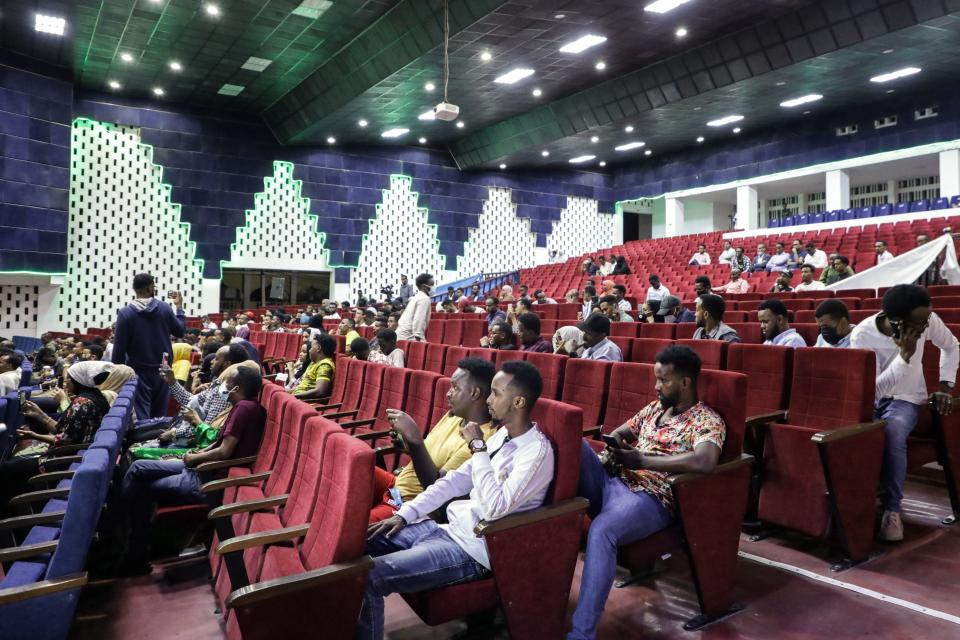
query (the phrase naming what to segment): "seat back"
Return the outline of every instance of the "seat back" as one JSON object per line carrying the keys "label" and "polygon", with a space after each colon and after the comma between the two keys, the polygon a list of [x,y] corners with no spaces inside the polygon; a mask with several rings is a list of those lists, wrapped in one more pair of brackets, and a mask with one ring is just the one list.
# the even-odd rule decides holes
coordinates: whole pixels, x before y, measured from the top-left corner
{"label": "seat back", "polygon": [[636,338],[633,343],[632,348],[629,354],[629,361],[633,362],[653,364],[656,354],[658,353],[674,342],[668,339],[646,338]]}
{"label": "seat back", "polygon": [[623,337],[634,338],[639,335],[640,325],[642,323],[628,322],[615,322],[610,325],[610,338],[617,337]]}
{"label": "seat back", "polygon": [[814,321],[805,323],[799,322],[790,325],[804,340],[808,346],[813,346],[815,345],[820,334],[819,327],[814,318]]}
{"label": "seat back", "polygon": [[374,430],[385,430],[391,428],[386,418],[386,409],[393,409],[404,410],[411,371],[395,367],[387,367],[383,373],[379,405],[376,416],[377,420]]}
{"label": "seat back", "polygon": [[361,361],[349,359],[343,359],[347,361],[353,360],[346,372],[345,381],[346,386],[340,411],[346,411],[359,408],[363,391],[364,380],[368,366],[372,364],[366,361]]}
{"label": "seat back", "polygon": [[468,357],[470,351],[467,347],[459,346],[449,346],[446,353],[443,375],[448,377],[452,375],[457,368],[460,361]]}
{"label": "seat back", "polygon": [[461,345],[470,348],[478,347],[480,344],[480,340],[487,332],[487,322],[481,318],[465,319],[463,322]]}
{"label": "seat back", "polygon": [[438,373],[443,373],[445,361],[446,353],[448,346],[441,343],[427,343],[423,368]]}
{"label": "seat back", "polygon": [[676,336],[676,330],[678,325],[673,323],[669,324],[665,323],[640,323],[639,328],[639,338],[652,338],[673,340]]}
{"label": "seat back", "polygon": [[607,395],[604,415],[602,433],[609,433],[623,424],[653,400],[657,398],[655,387],[654,364],[650,363],[631,363],[615,363],[611,369],[609,388]]}
{"label": "seat back", "polygon": [[554,478],[544,502],[545,505],[568,499],[575,495],[579,478],[583,417],[580,408],[565,403],[541,398],[534,407],[531,418],[537,423],[541,431],[551,442],[554,455]]}
{"label": "seat back", "polygon": [[700,357],[702,361],[702,368],[707,369],[723,370],[726,360],[727,342],[718,340],[701,340],[685,339],[683,340],[677,340],[675,344],[687,346],[694,350]]}
{"label": "seat back", "polygon": [[277,451],[274,461],[271,474],[267,480],[264,492],[267,495],[276,495],[289,492],[299,459],[303,430],[308,418],[316,415],[315,409],[310,405],[301,401],[295,401],[288,405],[280,431]]}
{"label": "seat back", "polygon": [[785,409],[789,406],[790,384],[792,377],[793,355],[794,349],[790,347],[769,345],[745,344],[730,344],[728,349],[726,370],[741,373],[747,375],[747,416],[754,416],[778,410]]}
{"label": "seat back", "polygon": [[282,392],[282,388],[275,385],[264,386],[264,393],[268,387],[273,387],[281,392],[273,392],[269,399],[269,404],[267,405],[264,432],[253,469],[256,474],[272,469],[279,446],[281,433],[287,411],[294,403],[299,402],[291,395]]}
{"label": "seat back", "polygon": [[406,367],[412,369],[423,369],[427,343],[418,341],[398,341],[398,345],[404,350],[405,360]]}
{"label": "seat back", "polygon": [[336,359],[335,366],[335,373],[329,401],[332,404],[343,402],[347,385],[348,372],[358,361],[352,358],[345,358],[341,357]]}
{"label": "seat back", "polygon": [[441,377],[436,381],[427,432],[443,417],[449,409],[447,395],[451,387],[451,379],[448,377]]}
{"label": "seat back", "polygon": [[875,392],[876,370],[875,354],[871,351],[855,349],[830,349],[809,347],[796,349],[793,355],[793,365],[789,411],[789,423],[801,426],[813,426],[819,428],[835,428],[849,426],[868,421],[872,418]]}
{"label": "seat back", "polygon": [[460,346],[463,338],[463,320],[448,320],[445,324],[444,333],[442,343],[453,346]]}
{"label": "seat back", "polygon": [[543,389],[541,397],[552,400],[557,400],[561,396],[565,367],[569,357],[557,354],[536,352],[527,352],[525,359],[536,367],[539,371],[543,380]]}
{"label": "seat back", "polygon": [[316,502],[315,497],[328,440],[331,435],[344,432],[342,428],[334,422],[321,416],[314,415],[307,419],[302,433],[301,444],[294,477],[290,491],[290,495],[280,515],[283,526],[292,526],[309,522]]}
{"label": "seat back", "polygon": [[424,336],[426,343],[438,343],[442,342],[446,324],[447,324],[443,319],[431,318],[431,319],[427,326]]}
{"label": "seat back", "polygon": [[633,348],[633,343],[636,338],[621,336],[615,336],[611,335],[607,338],[620,349],[623,360],[628,360]]}
{"label": "seat back", "polygon": [[731,328],[735,330],[740,338],[742,343],[755,344],[761,344],[763,341],[758,321],[753,322],[737,323],[727,323]]}
{"label": "seat back", "polygon": [[366,365],[366,371],[362,391],[362,396],[356,419],[362,419],[373,418],[377,416],[377,411],[380,405],[381,392],[384,374],[389,367],[385,364],[367,362]]}
{"label": "seat back", "polygon": [[495,351],[491,349],[487,348],[479,347],[470,348],[469,353],[470,357],[475,357],[487,360],[491,362],[495,362]]}
{"label": "seat back", "polygon": [[604,361],[586,360],[575,358],[568,361],[565,369],[563,391],[560,399],[565,403],[582,408],[583,428],[591,427],[602,423],[604,406],[613,362]]}
{"label": "seat back", "polygon": [[524,352],[515,349],[509,350],[497,349],[499,350],[494,350],[494,363],[497,369],[501,367],[503,363],[508,361],[523,360],[525,355]]}
{"label": "seat back", "polygon": [[421,433],[425,436],[432,426],[431,420],[437,381],[441,379],[441,375],[433,372],[418,370],[420,371],[411,371],[408,386],[407,397],[404,406],[404,410],[421,429]]}

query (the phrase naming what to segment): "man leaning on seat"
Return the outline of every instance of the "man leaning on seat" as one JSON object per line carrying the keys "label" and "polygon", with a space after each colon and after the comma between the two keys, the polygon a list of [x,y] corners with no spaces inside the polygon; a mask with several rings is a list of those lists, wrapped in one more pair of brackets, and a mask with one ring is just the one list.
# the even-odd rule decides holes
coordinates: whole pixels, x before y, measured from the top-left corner
{"label": "man leaning on seat", "polygon": [[[472,532],[480,520],[490,521],[541,507],[554,474],[554,457],[551,443],[529,417],[542,391],[542,378],[534,366],[524,361],[506,361],[493,380],[487,403],[491,417],[504,425],[485,443],[481,426],[469,421],[460,428],[460,435],[469,446],[472,457],[458,469],[444,475],[411,502],[404,504],[395,516],[370,526],[366,552],[375,558],[361,611],[358,638],[384,638],[384,597],[392,593],[418,592],[446,585],[481,579],[489,574],[490,564],[485,540]],[[469,499],[454,500],[446,509],[449,524],[439,525],[427,516],[454,498],[459,498],[469,493]]]}

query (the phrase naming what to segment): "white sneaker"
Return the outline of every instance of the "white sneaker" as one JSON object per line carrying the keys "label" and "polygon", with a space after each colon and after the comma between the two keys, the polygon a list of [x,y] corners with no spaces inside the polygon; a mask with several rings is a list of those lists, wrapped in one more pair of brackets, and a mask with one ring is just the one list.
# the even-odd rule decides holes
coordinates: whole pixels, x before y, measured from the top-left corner
{"label": "white sneaker", "polygon": [[898,542],[904,539],[903,526],[900,513],[891,511],[884,511],[882,516],[880,529],[878,537],[881,541],[892,542]]}

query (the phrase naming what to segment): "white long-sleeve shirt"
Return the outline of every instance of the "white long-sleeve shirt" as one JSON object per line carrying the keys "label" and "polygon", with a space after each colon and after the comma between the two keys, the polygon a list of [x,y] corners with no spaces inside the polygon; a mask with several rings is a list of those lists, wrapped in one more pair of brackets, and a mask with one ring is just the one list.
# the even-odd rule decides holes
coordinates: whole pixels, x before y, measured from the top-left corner
{"label": "white long-sleeve shirt", "polygon": [[813,254],[808,254],[804,259],[803,264],[812,264],[815,268],[820,269],[826,268],[828,261],[828,255],[822,250],[816,250]]}
{"label": "white long-sleeve shirt", "polygon": [[736,255],[736,252],[734,248],[730,247],[730,248],[725,249],[719,254],[718,259],[718,264],[730,264]]}
{"label": "white long-sleeve shirt", "polygon": [[485,540],[474,534],[474,527],[482,520],[491,521],[516,513],[528,511],[542,506],[554,474],[554,458],[551,443],[535,423],[532,428],[519,437],[507,441],[507,428],[502,426],[487,442],[488,451],[471,454],[471,458],[457,469],[444,475],[411,502],[403,504],[397,513],[408,523],[420,522],[448,501],[469,493],[469,499],[453,501],[447,508],[448,524],[440,525],[454,541],[475,560],[487,568],[491,568]]}
{"label": "white long-sleeve shirt", "polygon": [[646,294],[646,301],[662,301],[663,298],[670,294],[669,289],[665,285],[661,284],[658,289],[652,286],[648,287]]}
{"label": "white long-sleeve shirt", "polygon": [[894,259],[895,256],[888,250],[887,250],[877,256],[877,264],[883,264],[889,261]]}
{"label": "white long-sleeve shirt", "polygon": [[931,313],[928,327],[918,339],[916,350],[908,363],[899,355],[899,349],[892,338],[881,333],[875,324],[878,313],[857,324],[851,335],[850,348],[867,349],[875,352],[877,365],[876,399],[891,398],[919,405],[925,405],[928,399],[927,386],[924,378],[922,361],[925,344],[928,340],[941,350],[939,380],[954,384],[960,357],[960,344],[936,313]]}
{"label": "white long-sleeve shirt", "polygon": [[416,295],[408,302],[398,322],[397,334],[398,340],[409,340],[413,339],[421,341],[425,340],[425,332],[430,318],[431,306],[430,297],[422,291],[418,291]]}

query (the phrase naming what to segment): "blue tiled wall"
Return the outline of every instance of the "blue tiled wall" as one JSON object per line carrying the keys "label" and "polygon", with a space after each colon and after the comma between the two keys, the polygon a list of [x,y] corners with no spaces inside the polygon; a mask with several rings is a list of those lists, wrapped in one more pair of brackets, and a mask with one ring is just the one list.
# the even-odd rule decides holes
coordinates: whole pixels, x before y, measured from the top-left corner
{"label": "blue tiled wall", "polygon": [[0,60],[0,271],[29,271],[61,274],[66,271],[71,107],[73,96],[72,83],[4,64]]}

